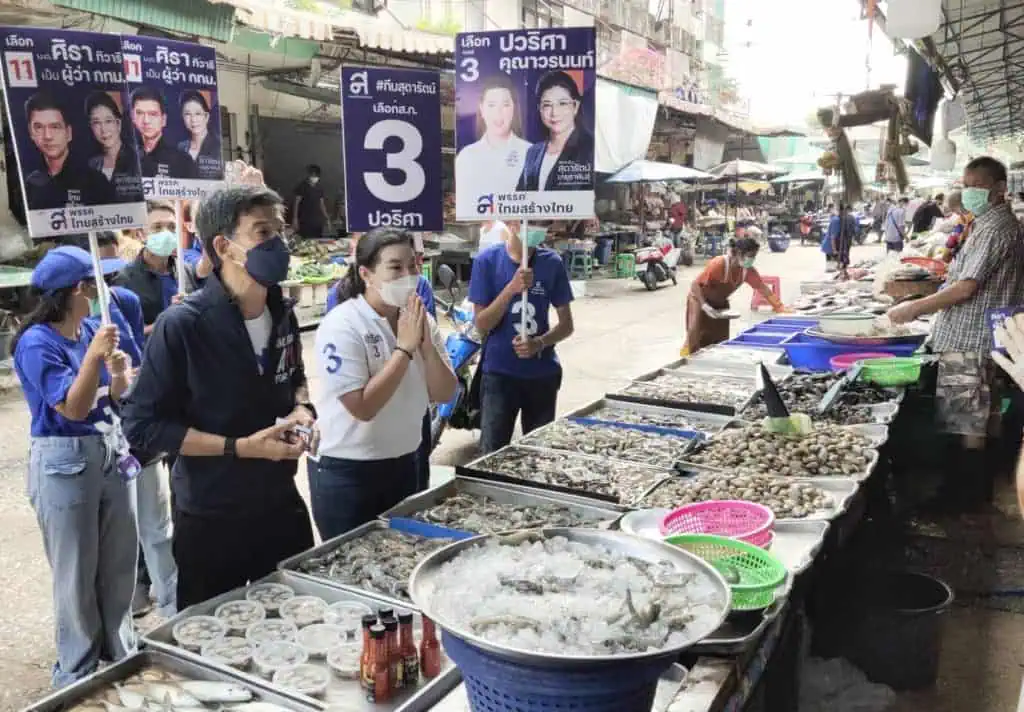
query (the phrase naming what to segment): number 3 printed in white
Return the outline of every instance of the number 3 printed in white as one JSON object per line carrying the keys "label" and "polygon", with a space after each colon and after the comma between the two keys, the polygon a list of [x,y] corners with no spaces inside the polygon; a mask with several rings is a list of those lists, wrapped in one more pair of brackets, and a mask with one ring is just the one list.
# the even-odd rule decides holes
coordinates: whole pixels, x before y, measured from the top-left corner
{"label": "number 3 printed in white", "polygon": [[513,327],[516,333],[520,338],[528,338],[537,334],[539,329],[536,319],[536,308],[533,303],[527,301],[526,318],[526,333],[524,337],[522,326],[521,314],[523,310],[523,303],[521,299],[516,299],[511,306],[511,316],[513,319]]}
{"label": "number 3 printed in white", "polygon": [[422,152],[423,142],[420,132],[416,127],[405,121],[390,119],[375,123],[367,132],[364,139],[364,147],[368,150],[383,150],[385,142],[389,137],[396,137],[402,141],[401,151],[387,154],[386,166],[389,169],[402,171],[405,177],[401,184],[393,185],[387,182],[382,172],[368,172],[364,174],[364,182],[372,194],[381,201],[392,203],[405,203],[416,199],[422,192],[426,184],[426,176],[422,167],[417,161]]}

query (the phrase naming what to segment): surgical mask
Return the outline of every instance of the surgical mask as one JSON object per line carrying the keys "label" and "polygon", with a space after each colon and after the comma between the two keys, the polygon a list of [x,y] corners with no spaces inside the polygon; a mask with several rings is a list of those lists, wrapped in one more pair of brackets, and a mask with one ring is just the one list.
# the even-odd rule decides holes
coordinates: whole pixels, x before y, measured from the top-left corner
{"label": "surgical mask", "polygon": [[382,282],[377,286],[377,290],[381,298],[384,303],[394,307],[406,307],[409,297],[415,292],[419,279],[418,275],[407,275],[390,281]]}
{"label": "surgical mask", "polygon": [[102,312],[100,302],[98,298],[90,298],[89,301],[90,316],[96,317],[101,316]]}
{"label": "surgical mask", "polygon": [[544,242],[547,234],[545,228],[529,228],[526,232],[526,245],[528,249],[536,248]]}
{"label": "surgical mask", "polygon": [[309,179],[310,184],[312,185],[316,185],[320,180],[320,178],[315,176],[311,176]]}
{"label": "surgical mask", "polygon": [[753,267],[755,263],[755,257],[748,257],[741,260],[741,264],[745,269],[749,269]]}
{"label": "surgical mask", "polygon": [[267,288],[271,287],[286,279],[288,274],[290,255],[283,239],[277,235],[248,250],[246,256],[244,267],[247,273],[258,283]]}
{"label": "surgical mask", "polygon": [[969,187],[962,189],[962,203],[964,208],[977,216],[984,214],[989,208],[989,190],[984,188]]}
{"label": "surgical mask", "polygon": [[155,256],[165,258],[171,256],[177,247],[178,238],[172,231],[164,230],[148,235],[146,239],[146,249]]}

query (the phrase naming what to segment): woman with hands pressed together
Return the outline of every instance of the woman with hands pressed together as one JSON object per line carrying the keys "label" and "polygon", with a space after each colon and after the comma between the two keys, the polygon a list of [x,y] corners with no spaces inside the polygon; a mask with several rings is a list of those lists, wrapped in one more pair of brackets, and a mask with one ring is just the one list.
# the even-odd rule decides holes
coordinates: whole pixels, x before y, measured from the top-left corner
{"label": "woman with hands pressed together", "polygon": [[[86,318],[98,311],[98,294],[89,253],[77,247],[63,246],[49,251],[33,271],[32,284],[40,301],[17,333],[12,348],[15,368],[31,413],[31,430],[27,491],[39,525],[52,574],[57,656],[52,675],[53,686],[63,687],[95,671],[101,660],[113,661],[124,657],[135,645],[130,613],[134,589],[138,541],[132,503],[138,465],[130,455],[112,406],[127,390],[129,359],[118,348],[118,329],[115,325],[94,326]],[[106,262],[104,271],[117,267]]]}
{"label": "woman with hands pressed together", "polygon": [[430,402],[446,402],[453,396],[457,382],[449,363],[437,325],[415,292],[419,278],[412,234],[392,228],[378,228],[363,236],[357,245],[354,264],[350,265],[343,291],[349,298],[327,314],[317,330],[315,343],[321,386],[316,408],[320,416],[321,437],[318,462],[309,462],[310,489],[314,520],[323,539],[334,537],[370,520],[416,491],[417,473],[415,454],[420,444],[422,417]]}

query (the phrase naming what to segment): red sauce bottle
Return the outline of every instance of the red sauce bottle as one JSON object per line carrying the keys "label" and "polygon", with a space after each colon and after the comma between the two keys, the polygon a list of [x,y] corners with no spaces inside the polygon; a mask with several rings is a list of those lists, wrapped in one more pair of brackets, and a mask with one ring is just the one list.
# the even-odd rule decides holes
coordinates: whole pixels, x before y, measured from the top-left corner
{"label": "red sauce bottle", "polygon": [[441,670],[441,651],[439,642],[437,638],[435,626],[429,618],[422,616],[423,636],[420,648],[420,668],[424,678],[429,679],[439,676]]}
{"label": "red sauce bottle", "polygon": [[410,688],[416,687],[419,682],[419,660],[413,630],[413,613],[403,613],[398,616],[399,626],[399,651],[402,662],[402,679],[403,687]]}
{"label": "red sauce bottle", "polygon": [[362,616],[361,623],[363,637],[362,640],[362,651],[360,659],[360,685],[365,691],[369,686],[370,671],[373,669],[370,666],[370,658],[372,653],[373,645],[371,638],[370,630],[372,626],[376,625],[377,621],[376,617],[372,615]]}
{"label": "red sauce bottle", "polygon": [[367,691],[367,700],[376,704],[388,701],[392,695],[389,682],[389,668],[384,627],[378,624],[371,627],[370,632],[372,647],[370,666],[370,685]]}
{"label": "red sauce bottle", "polygon": [[385,629],[385,637],[389,669],[389,681],[390,689],[394,691],[402,688],[402,658],[399,650],[398,627],[398,622],[396,618],[392,617],[381,619],[381,623]]}

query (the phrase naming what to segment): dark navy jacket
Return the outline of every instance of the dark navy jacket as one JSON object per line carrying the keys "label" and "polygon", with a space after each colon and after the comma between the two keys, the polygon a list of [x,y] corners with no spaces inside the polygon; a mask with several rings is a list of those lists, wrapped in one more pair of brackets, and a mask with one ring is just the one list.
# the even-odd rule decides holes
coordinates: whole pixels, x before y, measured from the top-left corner
{"label": "dark navy jacket", "polygon": [[[132,447],[140,451],[177,453],[189,427],[206,433],[241,438],[274,425],[277,418],[289,415],[296,405],[296,391],[306,383],[298,323],[290,301],[283,299],[279,287],[268,291],[268,304],[274,321],[266,370],[262,376],[241,312],[216,275],[210,274],[203,288],[161,314],[148,340],[138,378],[126,400],[123,412],[124,431]],[[276,462],[253,459],[178,456],[174,464],[171,478],[175,509],[194,515],[258,516],[301,501],[294,482],[297,461]]]}
{"label": "dark navy jacket", "polygon": [[[594,153],[594,139],[590,134],[577,126],[569,138],[551,169],[543,186],[539,185],[541,169],[547,146],[546,140],[534,143],[527,151],[522,172],[517,185],[517,191],[543,191],[588,190],[593,188],[593,178],[592,165]],[[563,166],[567,169],[575,168],[579,171],[570,170],[563,176],[560,170]]]}

